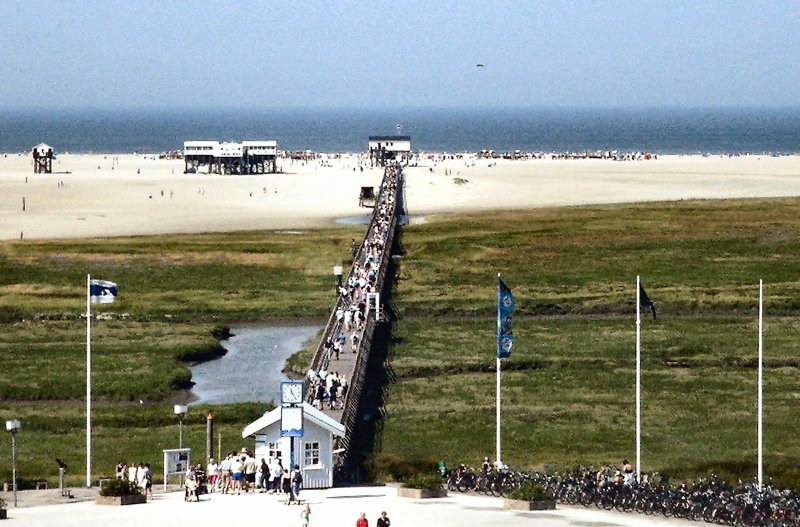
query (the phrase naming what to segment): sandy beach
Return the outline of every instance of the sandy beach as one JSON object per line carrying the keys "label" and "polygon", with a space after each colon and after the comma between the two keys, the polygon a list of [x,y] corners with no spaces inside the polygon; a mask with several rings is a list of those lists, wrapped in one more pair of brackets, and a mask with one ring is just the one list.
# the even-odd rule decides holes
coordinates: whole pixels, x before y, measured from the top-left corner
{"label": "sandy beach", "polygon": [[[378,186],[383,171],[379,168],[358,168],[365,160],[354,155],[305,162],[280,159],[278,165],[282,173],[251,176],[225,176],[202,174],[183,174],[184,160],[165,160],[143,155],[62,154],[53,162],[53,174],[34,174],[31,157],[8,154],[0,157],[0,239],[44,239],[173,233],[221,232],[260,229],[300,229],[331,225],[335,219],[366,214],[368,209],[358,208],[360,186]],[[571,205],[689,199],[800,196],[800,156],[778,157],[666,156],[640,161],[530,159],[526,160],[478,159],[472,155],[448,160],[421,158],[406,170],[408,212],[415,216],[454,212]]]}

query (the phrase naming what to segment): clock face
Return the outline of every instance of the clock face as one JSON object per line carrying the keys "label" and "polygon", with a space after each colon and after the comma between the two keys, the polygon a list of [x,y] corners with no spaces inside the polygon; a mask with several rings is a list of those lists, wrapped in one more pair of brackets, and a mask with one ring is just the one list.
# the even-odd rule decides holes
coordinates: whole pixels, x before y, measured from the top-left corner
{"label": "clock face", "polygon": [[282,383],[282,402],[290,404],[298,404],[302,402],[302,383]]}

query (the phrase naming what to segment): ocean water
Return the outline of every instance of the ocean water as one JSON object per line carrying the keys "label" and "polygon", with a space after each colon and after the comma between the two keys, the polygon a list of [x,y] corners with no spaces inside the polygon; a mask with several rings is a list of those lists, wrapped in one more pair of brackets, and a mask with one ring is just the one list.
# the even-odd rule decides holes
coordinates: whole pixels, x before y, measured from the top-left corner
{"label": "ocean water", "polygon": [[400,132],[411,137],[414,151],[459,152],[493,149],[499,152],[511,150],[575,152],[591,150],[647,151],[661,153],[800,153],[800,108],[794,109],[550,110],[538,109],[462,110],[269,110],[140,110],[92,111],[64,110],[0,111],[0,152],[24,152],[42,141],[52,145],[57,152],[154,153],[182,149],[184,140],[201,139],[236,141],[247,139],[276,139],[280,149],[325,152],[365,152],[368,135],[392,135]]}

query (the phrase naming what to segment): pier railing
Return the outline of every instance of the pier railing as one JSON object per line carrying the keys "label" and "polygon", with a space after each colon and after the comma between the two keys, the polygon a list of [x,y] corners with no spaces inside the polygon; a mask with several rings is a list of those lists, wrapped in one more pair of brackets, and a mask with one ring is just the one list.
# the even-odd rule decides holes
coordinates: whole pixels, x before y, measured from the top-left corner
{"label": "pier railing", "polygon": [[[381,252],[374,287],[375,292],[383,293],[390,261],[395,232],[398,224],[398,193],[402,191],[402,170],[398,167],[390,166],[385,169],[381,185],[375,201],[376,205],[363,242],[359,247],[347,276],[347,281],[356,274],[356,266],[362,266],[369,253],[368,242],[375,235],[382,205],[389,219],[389,223]],[[341,422],[346,428],[346,435],[340,446],[347,450],[357,421],[359,404],[364,383],[371,346],[380,311],[368,309],[361,337],[353,349],[343,361],[337,362],[337,366],[346,367],[345,373],[349,382],[342,409],[328,409],[323,411]],[[310,367],[317,372],[324,370],[329,371],[331,367],[331,355],[325,345],[328,339],[335,340],[343,331],[342,323],[337,316],[337,311],[346,309],[349,305],[345,298],[339,294],[318,345]],[[310,389],[307,395],[307,402],[311,404],[316,396]],[[390,187],[395,194],[391,200],[385,199]]]}

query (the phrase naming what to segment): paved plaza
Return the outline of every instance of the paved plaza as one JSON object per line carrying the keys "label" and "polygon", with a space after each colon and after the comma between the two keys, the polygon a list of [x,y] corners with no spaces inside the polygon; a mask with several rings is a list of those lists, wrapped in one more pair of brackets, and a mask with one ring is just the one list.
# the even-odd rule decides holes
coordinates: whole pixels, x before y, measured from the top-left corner
{"label": "paved plaza", "polygon": [[[310,527],[353,527],[361,512],[365,512],[372,527],[382,511],[387,511],[393,527],[425,526],[448,527],[631,527],[635,526],[686,527],[700,525],[695,522],[579,507],[559,506],[556,511],[536,512],[519,512],[502,509],[502,499],[475,495],[457,494],[440,499],[418,500],[397,497],[395,488],[388,486],[370,486],[303,491],[301,497],[309,502],[312,510]],[[190,525],[194,526],[249,525],[301,527],[301,506],[286,506],[278,496],[263,494],[224,495],[214,494],[203,496],[201,502],[184,502],[182,492],[157,493],[148,504],[120,507],[96,505],[93,501],[77,501],[66,504],[28,506],[9,510],[8,527],[60,526],[69,527],[101,526],[125,527]]]}

